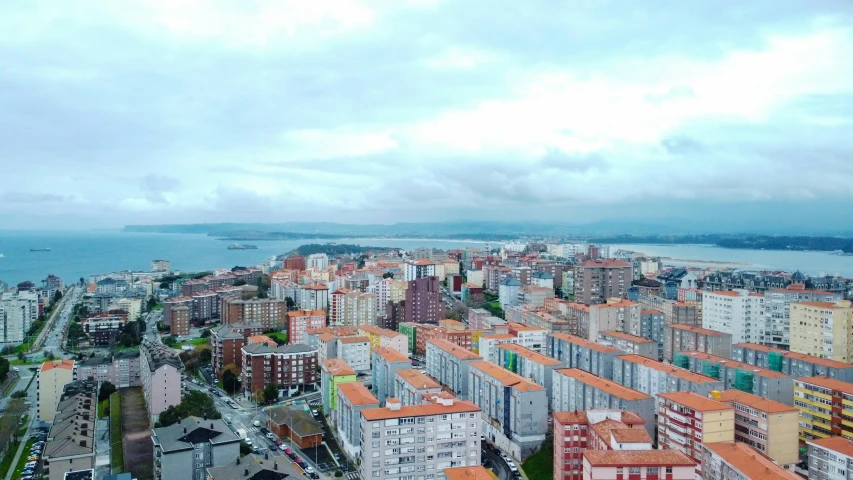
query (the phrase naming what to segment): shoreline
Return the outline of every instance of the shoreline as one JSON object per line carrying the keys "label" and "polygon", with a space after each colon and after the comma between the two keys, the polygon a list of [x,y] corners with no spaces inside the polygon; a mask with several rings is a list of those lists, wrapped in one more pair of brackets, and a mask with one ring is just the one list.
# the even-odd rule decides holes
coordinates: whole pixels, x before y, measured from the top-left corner
{"label": "shoreline", "polygon": [[737,268],[742,267],[758,267],[757,265],[744,262],[713,260],[691,259],[685,259],[666,256],[655,256],[642,252],[634,251],[635,256],[639,256],[651,258],[659,258],[662,263],[674,262],[690,266],[711,265]]}

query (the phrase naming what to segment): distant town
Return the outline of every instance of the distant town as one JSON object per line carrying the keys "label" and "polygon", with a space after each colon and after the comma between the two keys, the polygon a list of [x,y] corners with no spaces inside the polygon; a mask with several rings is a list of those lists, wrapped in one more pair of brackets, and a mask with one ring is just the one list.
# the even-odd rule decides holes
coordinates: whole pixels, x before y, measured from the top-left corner
{"label": "distant town", "polygon": [[[837,276],[812,276],[794,272],[674,266],[661,259],[599,243],[514,240],[463,249],[406,249],[311,243],[254,265],[216,266],[201,272],[176,271],[168,258],[152,260],[149,271],[104,272],[80,279],[47,278],[10,285],[0,282],[0,480],[282,480],[286,478],[388,480],[686,479],[844,479],[853,457],[853,280]],[[263,239],[276,234],[230,236],[234,240]],[[254,244],[230,244],[229,249],[254,250]],[[847,245],[826,243],[846,254]]]}

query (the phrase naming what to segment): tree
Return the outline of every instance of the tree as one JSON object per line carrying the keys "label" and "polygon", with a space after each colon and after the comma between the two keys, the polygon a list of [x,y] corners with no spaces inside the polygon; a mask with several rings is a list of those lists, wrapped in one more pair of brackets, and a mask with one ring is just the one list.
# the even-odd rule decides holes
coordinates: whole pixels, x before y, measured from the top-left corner
{"label": "tree", "polygon": [[7,378],[10,367],[10,363],[7,359],[0,357],[0,383],[4,382]]}
{"label": "tree", "polygon": [[190,391],[177,406],[170,406],[161,413],[155,427],[163,427],[171,425],[178,422],[183,419],[192,416],[210,419],[217,419],[221,418],[221,414],[217,409],[211,396],[205,393],[198,391]]}
{"label": "tree", "polygon": [[240,455],[243,456],[248,455],[252,453],[252,449],[246,442],[241,440],[240,443]]}
{"label": "tree", "polygon": [[336,470],[334,476],[337,478],[339,478],[343,477],[343,472],[340,470]]}
{"label": "tree", "polygon": [[391,272],[385,272],[382,278],[384,279],[389,278],[393,279],[394,278],[394,274]]}
{"label": "tree", "polygon": [[199,345],[194,349],[194,353],[198,356],[198,360],[199,364],[203,365],[211,363],[212,359],[212,353],[211,349],[209,345]]}
{"label": "tree", "polygon": [[290,311],[295,309],[295,303],[293,299],[293,298],[289,297],[285,297],[285,301],[287,310]]}
{"label": "tree", "polygon": [[51,361],[55,359],[54,353],[51,351],[45,351],[44,356],[44,358]]}
{"label": "tree", "polygon": [[275,402],[278,398],[278,387],[272,384],[269,384],[264,388],[263,393],[263,398],[266,403],[270,404]]}
{"label": "tree", "polygon": [[25,398],[27,395],[26,391],[22,390],[17,390],[11,394],[11,398]]}
{"label": "tree", "polygon": [[209,328],[206,328],[201,331],[200,338],[208,338],[211,336],[211,332]]}
{"label": "tree", "polygon": [[162,342],[166,345],[171,347],[177,343],[177,339],[172,335],[170,335],[164,338],[163,338]]}
{"label": "tree", "polygon": [[228,394],[236,394],[240,389],[241,383],[238,379],[240,373],[238,367],[232,363],[224,367],[222,373],[221,377],[223,388]]}
{"label": "tree", "polygon": [[244,280],[238,280],[232,285],[235,286],[242,286],[247,284],[248,283]]}
{"label": "tree", "polygon": [[79,281],[80,286],[84,286],[85,284],[85,280],[82,276],[81,278],[80,276]]}
{"label": "tree", "polygon": [[62,295],[61,291],[57,290],[54,295],[53,301],[54,303],[58,302],[62,299]]}
{"label": "tree", "polygon": [[361,269],[362,267],[363,269],[367,258],[367,255],[363,254],[358,257],[358,259],[357,268]]}
{"label": "tree", "polygon": [[116,392],[117,390],[116,386],[108,381],[104,381],[101,385],[98,396],[98,401],[103,401],[109,398],[111,394]]}
{"label": "tree", "polygon": [[27,359],[25,354],[22,351],[18,353],[17,357],[19,361],[25,362]]}

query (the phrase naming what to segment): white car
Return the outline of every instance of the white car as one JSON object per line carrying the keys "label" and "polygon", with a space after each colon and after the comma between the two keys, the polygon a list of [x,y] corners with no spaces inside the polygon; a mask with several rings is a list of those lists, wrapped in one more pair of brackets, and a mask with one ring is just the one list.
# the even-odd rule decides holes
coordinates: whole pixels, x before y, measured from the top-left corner
{"label": "white car", "polygon": [[314,473],[314,471],[313,467],[309,466],[307,466],[304,470],[304,472],[309,474]]}
{"label": "white car", "polygon": [[508,465],[511,471],[517,471],[517,468],[513,461],[507,461],[507,465]]}

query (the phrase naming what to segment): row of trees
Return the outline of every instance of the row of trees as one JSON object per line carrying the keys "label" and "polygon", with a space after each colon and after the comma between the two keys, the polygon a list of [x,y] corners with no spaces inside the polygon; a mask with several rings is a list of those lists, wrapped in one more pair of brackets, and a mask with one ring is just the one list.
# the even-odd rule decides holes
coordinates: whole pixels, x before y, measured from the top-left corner
{"label": "row of trees", "polygon": [[209,419],[221,419],[221,414],[216,407],[213,399],[209,394],[198,391],[190,391],[178,405],[169,407],[160,414],[158,420],[155,424],[155,428],[164,427],[177,423],[183,419],[190,416],[194,416]]}
{"label": "row of trees", "polygon": [[9,401],[5,410],[0,415],[0,446],[2,446],[2,451],[0,451],[0,457],[4,454],[9,447],[13,448],[17,447],[19,441],[18,432],[20,428],[21,419],[25,415],[27,408],[23,399],[13,397]]}
{"label": "row of trees", "polygon": [[4,382],[7,378],[10,367],[10,362],[6,358],[0,357],[0,383]]}

